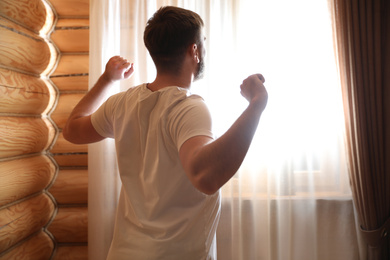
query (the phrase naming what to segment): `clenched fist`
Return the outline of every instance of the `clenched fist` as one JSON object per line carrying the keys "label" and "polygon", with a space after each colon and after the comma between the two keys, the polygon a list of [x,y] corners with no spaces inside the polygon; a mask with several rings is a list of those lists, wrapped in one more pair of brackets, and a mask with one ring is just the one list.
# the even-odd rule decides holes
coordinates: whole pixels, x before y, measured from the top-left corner
{"label": "clenched fist", "polygon": [[114,81],[125,79],[127,79],[131,77],[134,71],[134,68],[133,63],[131,63],[126,59],[120,56],[114,56],[107,62],[106,66],[105,71],[103,74],[106,80],[111,82]]}
{"label": "clenched fist", "polygon": [[263,75],[259,74],[253,74],[245,79],[243,82],[240,87],[241,89],[241,95],[247,99],[250,103],[257,104],[259,107],[259,109],[264,110],[267,104],[268,98],[268,94],[263,84],[265,81]]}

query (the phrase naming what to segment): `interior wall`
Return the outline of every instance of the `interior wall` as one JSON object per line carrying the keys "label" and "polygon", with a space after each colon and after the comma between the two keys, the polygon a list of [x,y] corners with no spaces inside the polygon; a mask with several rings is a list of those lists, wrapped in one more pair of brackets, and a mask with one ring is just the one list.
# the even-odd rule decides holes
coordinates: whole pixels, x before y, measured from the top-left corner
{"label": "interior wall", "polygon": [[88,170],[87,145],[74,145],[68,142],[63,138],[62,131],[68,117],[74,107],[85,94],[88,89],[89,55],[89,0],[48,0],[59,18],[51,35],[52,42],[57,46],[60,56],[58,65],[49,78],[58,89],[58,102],[51,116],[59,132],[58,137],[49,152],[57,163],[59,170],[56,180],[49,190],[57,202],[58,212],[48,229],[53,234],[58,246],[53,259],[88,259],[88,237]]}
{"label": "interior wall", "polygon": [[87,259],[88,217],[87,196],[88,192],[87,157],[87,145],[74,145],[66,141],[62,135],[62,129],[71,111],[88,89],[89,49],[89,0],[0,0],[0,192],[0,259]]}
{"label": "interior wall", "polygon": [[55,106],[56,94],[55,88],[47,78],[53,68],[58,57],[54,46],[46,40],[55,21],[55,17],[51,9],[39,0],[22,0],[18,1],[2,0],[0,5],[0,152],[0,259],[26,259],[26,255],[32,259],[49,259],[53,254],[55,247],[55,241],[51,235],[46,229],[55,215],[56,209],[56,204],[51,195],[47,192],[57,173],[57,165],[48,152],[57,132],[49,116],[51,109]]}

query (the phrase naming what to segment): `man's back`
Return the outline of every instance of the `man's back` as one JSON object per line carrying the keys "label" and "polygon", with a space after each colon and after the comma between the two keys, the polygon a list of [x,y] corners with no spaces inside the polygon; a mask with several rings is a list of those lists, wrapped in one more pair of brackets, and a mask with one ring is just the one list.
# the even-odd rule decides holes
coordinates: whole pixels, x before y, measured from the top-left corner
{"label": "man's back", "polygon": [[210,197],[202,193],[193,186],[182,167],[179,157],[179,150],[183,142],[194,136],[203,135],[212,137],[210,115],[202,99],[195,95],[189,95],[188,90],[176,87],[167,87],[155,92],[150,91],[145,84],[111,97],[92,117],[92,123],[99,134],[105,137],[115,137],[118,160],[118,164],[122,182],[122,189],[118,206],[114,236],[108,259],[127,259],[130,255],[136,259],[200,259],[205,259],[211,247],[218,221],[220,207],[219,192]]}
{"label": "man's back", "polygon": [[[74,108],[63,130],[63,135],[68,141],[79,144],[98,142],[107,137],[115,137],[117,145],[117,156],[123,184],[118,210],[113,242],[110,253],[110,259],[211,259],[207,255],[215,239],[215,232],[219,217],[219,189],[236,173],[244,159],[251,143],[262,113],[267,104],[268,94],[263,84],[265,80],[261,74],[255,74],[245,78],[240,87],[242,96],[249,101],[248,106],[227,131],[216,140],[212,137],[210,116],[202,100],[193,96],[188,98],[186,89],[190,89],[193,81],[201,78],[205,55],[203,21],[199,15],[191,11],[176,7],[169,6],[160,8],[147,23],[144,33],[145,44],[156,66],[157,75],[154,81],[149,84],[149,88],[145,85],[112,98],[96,113],[116,81],[129,78],[134,72],[134,65],[120,56],[112,57],[107,63],[105,70],[94,86]],[[236,69],[232,65],[232,74]]]}

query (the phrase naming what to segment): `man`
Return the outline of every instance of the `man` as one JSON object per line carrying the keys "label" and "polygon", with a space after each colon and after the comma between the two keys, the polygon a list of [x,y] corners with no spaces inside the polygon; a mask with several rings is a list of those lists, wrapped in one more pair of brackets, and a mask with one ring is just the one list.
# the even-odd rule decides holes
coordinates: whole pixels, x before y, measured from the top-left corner
{"label": "man", "polygon": [[216,259],[215,235],[220,213],[220,200],[219,189],[233,176],[240,166],[247,152],[258,124],[260,116],[267,103],[267,93],[263,85],[264,79],[261,74],[253,75],[244,80],[241,86],[241,93],[249,102],[248,107],[224,135],[215,140],[211,131],[211,120],[209,112],[201,97],[188,93],[192,82],[202,76],[204,52],[203,20],[196,13],[176,7],[163,7],[157,11],[147,24],[144,34],[145,44],[157,68],[157,78],[151,83],[138,86],[113,96],[103,103],[104,98],[113,82],[130,77],[134,71],[133,65],[123,58],[118,56],[111,58],[107,64],[105,71],[91,90],[73,110],[63,132],[65,139],[75,143],[89,143],[96,142],[108,137],[115,139],[118,165],[122,182],[122,187],[117,212],[113,239],[107,259]]}

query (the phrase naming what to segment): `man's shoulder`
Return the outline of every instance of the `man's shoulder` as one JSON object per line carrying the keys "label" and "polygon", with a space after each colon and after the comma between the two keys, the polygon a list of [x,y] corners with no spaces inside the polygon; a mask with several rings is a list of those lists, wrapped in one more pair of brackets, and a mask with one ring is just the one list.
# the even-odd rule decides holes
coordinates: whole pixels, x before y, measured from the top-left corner
{"label": "man's shoulder", "polygon": [[132,95],[133,95],[138,92],[142,91],[144,88],[145,84],[139,84],[141,85],[137,85],[129,87],[127,90],[124,90],[114,94],[111,97],[110,95],[110,99],[120,99],[127,96]]}

